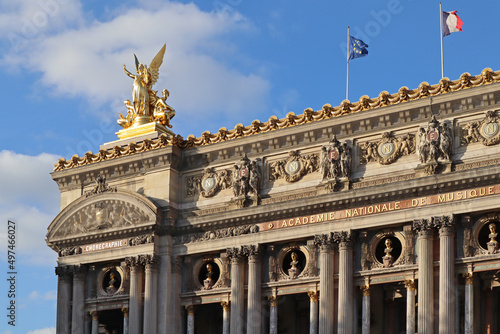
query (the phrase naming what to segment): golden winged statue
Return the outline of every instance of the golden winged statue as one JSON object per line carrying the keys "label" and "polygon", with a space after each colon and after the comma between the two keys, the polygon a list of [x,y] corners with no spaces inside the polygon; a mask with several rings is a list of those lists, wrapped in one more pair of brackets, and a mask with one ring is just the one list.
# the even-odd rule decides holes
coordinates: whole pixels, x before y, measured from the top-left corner
{"label": "golden winged statue", "polygon": [[127,70],[126,65],[122,65],[127,76],[134,79],[133,85],[132,102],[129,99],[124,102],[127,108],[127,118],[120,113],[120,117],[117,121],[119,125],[126,129],[133,126],[143,125],[150,122],[156,122],[161,125],[171,127],[169,120],[175,115],[175,111],[165,102],[168,95],[168,90],[163,90],[163,97],[158,97],[152,88],[159,78],[159,69],[162,64],[166,48],[166,43],[153,59],[148,67],[147,65],[140,63],[136,55],[134,53],[135,67],[137,74],[134,74]]}

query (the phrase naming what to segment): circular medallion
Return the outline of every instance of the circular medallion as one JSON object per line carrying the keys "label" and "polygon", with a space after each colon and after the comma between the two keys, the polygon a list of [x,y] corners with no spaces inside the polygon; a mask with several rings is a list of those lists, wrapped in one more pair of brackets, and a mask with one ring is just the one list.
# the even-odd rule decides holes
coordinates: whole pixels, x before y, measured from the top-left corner
{"label": "circular medallion", "polygon": [[298,161],[290,161],[286,166],[286,171],[291,175],[296,174],[300,169],[300,162]]}
{"label": "circular medallion", "polygon": [[395,147],[394,143],[390,142],[388,142],[381,144],[378,148],[378,152],[381,156],[386,157],[390,156],[394,153],[395,149]]}
{"label": "circular medallion", "polygon": [[493,137],[497,135],[499,131],[499,127],[498,123],[494,122],[490,122],[483,125],[480,130],[481,134],[482,135],[487,138],[489,138]]}
{"label": "circular medallion", "polygon": [[329,158],[332,160],[338,160],[339,156],[339,153],[338,148],[335,147],[331,149],[329,153]]}
{"label": "circular medallion", "polygon": [[437,141],[439,137],[439,135],[438,131],[434,130],[432,130],[428,132],[427,137],[428,141]]}
{"label": "circular medallion", "polygon": [[202,183],[202,186],[204,190],[208,191],[213,189],[216,183],[216,181],[214,177],[208,177],[204,179]]}

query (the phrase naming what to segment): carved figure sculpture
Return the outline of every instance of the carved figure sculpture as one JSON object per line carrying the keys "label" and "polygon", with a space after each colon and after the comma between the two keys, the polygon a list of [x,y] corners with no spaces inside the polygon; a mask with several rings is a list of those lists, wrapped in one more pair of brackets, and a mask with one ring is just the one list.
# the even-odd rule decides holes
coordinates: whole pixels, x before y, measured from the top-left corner
{"label": "carved figure sculpture", "polygon": [[156,101],[153,116],[155,120],[161,124],[166,126],[172,128],[170,121],[175,115],[175,110],[166,103],[166,101],[169,96],[169,92],[166,88],[162,92],[163,96]]}
{"label": "carved figure sculpture", "polygon": [[233,177],[232,181],[233,193],[235,197],[246,197],[249,193],[258,196],[260,190],[260,186],[262,179],[262,174],[260,168],[260,164],[256,161],[250,161],[245,154],[242,158],[239,163],[234,165],[233,170]]}
{"label": "carved figure sculpture", "polygon": [[384,250],[385,255],[383,258],[383,264],[385,268],[391,267],[393,263],[394,259],[394,258],[391,254],[392,250],[393,250],[392,246],[392,242],[390,238],[388,238],[385,240],[385,244],[386,248]]}
{"label": "carved figure sculpture", "polygon": [[345,143],[341,144],[334,135],[328,144],[322,147],[321,162],[320,162],[323,181],[330,179],[345,178],[349,178],[351,173],[351,167],[352,157],[351,148]]}
{"label": "carved figure sculpture", "polygon": [[110,274],[110,279],[108,285],[108,287],[106,287],[106,292],[109,294],[114,294],[117,290],[116,286],[115,288],[116,281],[115,274],[116,273],[112,272]]}
{"label": "carved figure sculpture", "polygon": [[297,278],[300,273],[300,269],[298,267],[299,262],[298,255],[296,252],[292,252],[291,254],[291,258],[292,260],[290,264],[291,268],[288,270],[288,274],[291,279]]}
{"label": "carved figure sculpture", "polygon": [[452,139],[451,129],[447,123],[440,124],[436,119],[434,115],[426,128],[420,127],[418,131],[418,156],[421,163],[437,162],[439,158],[443,158],[446,161],[450,161],[451,157]]}
{"label": "carved figure sculpture", "polygon": [[212,278],[213,274],[213,270],[212,265],[213,264],[207,263],[206,267],[207,271],[206,278],[204,281],[204,290],[207,290],[212,289],[214,283]]}
{"label": "carved figure sculpture", "polygon": [[490,241],[487,243],[488,253],[491,254],[497,253],[498,249],[498,243],[496,240],[497,235],[496,230],[496,224],[494,223],[490,223],[488,227],[489,227],[490,233],[489,235]]}

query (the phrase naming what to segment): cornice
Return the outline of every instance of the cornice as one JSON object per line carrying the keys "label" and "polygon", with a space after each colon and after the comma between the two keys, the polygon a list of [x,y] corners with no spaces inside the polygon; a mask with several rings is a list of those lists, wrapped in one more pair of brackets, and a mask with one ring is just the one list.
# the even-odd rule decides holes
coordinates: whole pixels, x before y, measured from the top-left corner
{"label": "cornice", "polygon": [[[401,87],[397,93],[391,94],[385,91],[381,92],[378,97],[372,98],[363,95],[358,102],[343,101],[339,106],[333,107],[329,104],[325,104],[321,110],[315,111],[311,108],[305,109],[303,114],[297,115],[292,112],[288,113],[285,118],[279,119],[275,116],[271,116],[268,121],[263,123],[258,120],[253,121],[248,127],[238,123],[232,131],[222,127],[217,133],[213,134],[208,131],[203,132],[200,138],[190,134],[185,140],[180,136],[170,136],[162,135],[156,140],[147,139],[137,144],[133,142],[123,147],[117,146],[108,150],[102,149],[96,154],[88,152],[82,157],[74,156],[68,161],[62,158],[54,165],[55,172],[105,161],[171,146],[177,147],[181,150],[215,144],[254,135],[316,122],[371,110],[376,110],[381,108],[443,95],[476,87],[488,85],[500,81],[500,71],[495,72],[486,67],[478,76],[472,76],[468,73],[462,74],[458,80],[451,81],[447,78],[442,78],[438,84],[430,85],[425,82],[421,83],[417,89],[410,90],[406,87]],[[392,120],[382,118],[378,121],[386,126],[392,125]],[[345,128],[343,132],[349,134],[353,130]],[[364,123],[360,124],[361,128],[372,125]]]}

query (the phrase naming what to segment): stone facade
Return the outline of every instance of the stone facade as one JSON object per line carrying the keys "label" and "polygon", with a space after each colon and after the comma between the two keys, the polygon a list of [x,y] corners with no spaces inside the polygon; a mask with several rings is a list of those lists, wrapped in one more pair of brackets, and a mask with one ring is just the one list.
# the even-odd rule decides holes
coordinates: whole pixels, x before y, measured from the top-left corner
{"label": "stone facade", "polygon": [[425,86],[350,104],[345,101],[338,107],[324,107],[320,113],[307,108],[303,116],[289,115],[283,120],[272,118],[267,122],[215,134],[205,133],[199,139],[159,136],[133,143],[133,137],[106,145],[98,153],[59,161],[52,176],[61,191],[61,211],[48,228],[47,244],[59,254],[58,264],[57,333],[161,333],[228,333],[405,333],[500,332],[495,312],[500,306],[500,266],[496,228],[500,221],[500,110],[500,74],[486,70],[478,78],[464,75],[457,81],[443,81],[437,86]]}

